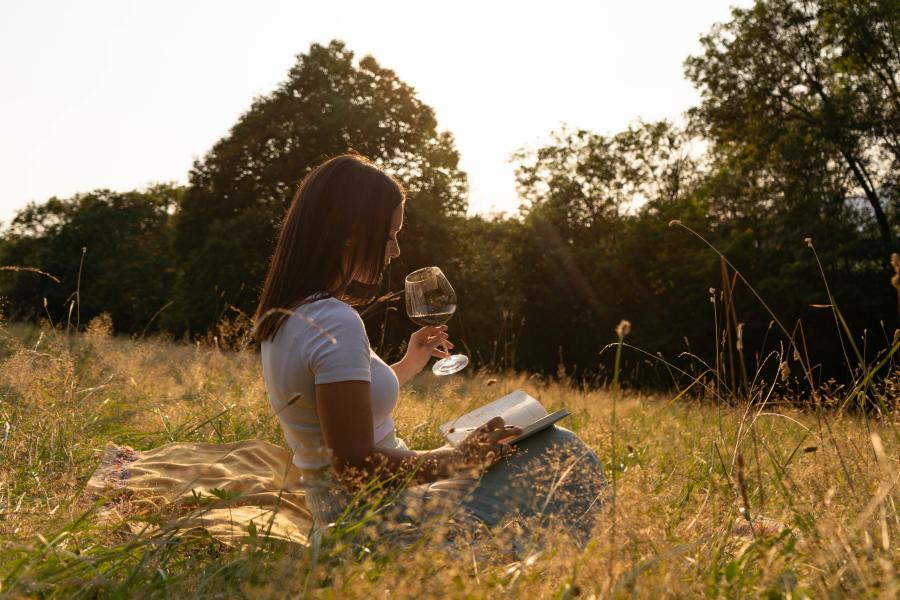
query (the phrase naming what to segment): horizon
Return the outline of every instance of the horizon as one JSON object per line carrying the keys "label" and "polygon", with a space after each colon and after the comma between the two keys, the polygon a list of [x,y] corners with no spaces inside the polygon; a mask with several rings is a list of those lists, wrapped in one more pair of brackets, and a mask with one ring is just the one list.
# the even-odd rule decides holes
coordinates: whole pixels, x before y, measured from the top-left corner
{"label": "horizon", "polygon": [[[251,11],[236,3],[197,2],[185,7],[168,2],[151,6],[132,1],[93,3],[87,9],[56,1],[7,7],[0,43],[4,56],[26,56],[0,64],[0,72],[12,92],[0,97],[0,131],[4,132],[0,155],[9,172],[0,185],[0,222],[6,226],[26,204],[105,188],[123,192],[162,182],[186,184],[190,166],[226,134],[256,96],[267,94],[283,81],[291,64],[313,44],[340,38],[358,59],[369,54],[415,89],[420,99],[436,111],[439,128],[453,133],[462,169],[469,176],[469,214],[515,214],[519,207],[510,155],[519,148],[536,148],[564,125],[611,135],[640,120],[681,120],[683,112],[696,103],[699,96],[683,75],[682,61],[699,50],[699,39],[715,23],[728,19],[734,1],[705,0],[685,6],[647,0],[623,6],[581,6],[571,1],[547,7],[538,3],[477,5],[466,1],[450,11],[403,2],[380,8],[354,1],[307,8],[276,1]],[[349,12],[356,16],[351,23],[340,18]]]}

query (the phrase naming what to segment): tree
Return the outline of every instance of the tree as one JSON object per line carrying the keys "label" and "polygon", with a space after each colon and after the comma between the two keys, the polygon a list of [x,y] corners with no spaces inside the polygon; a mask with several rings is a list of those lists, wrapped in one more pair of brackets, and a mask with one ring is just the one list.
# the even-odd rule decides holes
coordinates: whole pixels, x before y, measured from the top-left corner
{"label": "tree", "polygon": [[[721,155],[737,152],[782,174],[789,174],[796,143],[809,143],[813,148],[803,159],[818,155],[823,165],[838,164],[852,177],[858,189],[870,205],[881,239],[885,258],[892,252],[894,235],[883,205],[882,196],[898,166],[896,152],[891,160],[885,152],[897,147],[896,75],[898,16],[895,1],[845,2],[841,0],[758,0],[750,9],[733,9],[731,21],[713,28],[712,32],[701,39],[703,53],[686,59],[686,74],[700,88],[702,103],[692,112]],[[882,19],[862,28],[858,26],[860,12]],[[853,8],[849,5],[865,5],[864,9]]]}
{"label": "tree", "polygon": [[48,315],[55,322],[85,323],[102,312],[108,312],[119,331],[140,332],[149,326],[155,314],[166,306],[175,276],[175,265],[171,250],[171,216],[183,190],[173,185],[155,185],[144,191],[119,193],[100,190],[66,199],[53,198],[42,204],[32,204],[18,213],[4,234],[0,254],[0,264],[36,268],[55,277],[58,281],[29,271],[0,273],[0,293],[10,302],[10,316],[19,319],[41,318]]}
{"label": "tree", "polygon": [[861,96],[861,117],[873,131],[873,135],[882,141],[887,149],[893,156],[895,177],[900,165],[900,3],[895,0],[829,0],[822,3],[821,25],[828,44],[838,49],[838,70],[849,75],[848,82],[852,81],[856,86],[855,92]]}
{"label": "tree", "polygon": [[[658,265],[654,236],[666,234],[657,227],[650,239],[635,239],[635,214],[639,212],[664,227],[669,218],[685,218],[681,209],[699,182],[702,169],[689,135],[667,122],[640,123],[616,135],[606,136],[586,131],[559,131],[548,146],[518,153],[517,181],[523,202],[524,223],[514,250],[513,262],[524,303],[523,311],[527,324],[523,334],[521,353],[527,367],[537,369],[556,364],[561,351],[565,362],[590,370],[597,368],[599,349],[610,339],[614,325],[622,318],[645,319],[641,326],[650,336],[672,330],[651,314],[642,313],[641,307],[655,305],[650,299],[666,292],[677,265]],[[653,329],[656,322],[664,326],[659,330]],[[708,258],[703,262],[707,267],[713,262]],[[665,297],[661,303],[677,301]]]}
{"label": "tree", "polygon": [[258,98],[227,135],[219,141],[202,160],[196,161],[190,175],[190,185],[178,214],[174,246],[182,266],[170,325],[200,333],[210,327],[228,304],[250,313],[254,308],[273,246],[276,226],[288,206],[297,184],[311,169],[329,157],[352,149],[366,155],[399,178],[409,192],[403,261],[406,266],[420,266],[449,242],[446,219],[466,212],[466,175],[458,169],[458,156],[451,134],[438,130],[434,111],[418,99],[413,89],[369,55],[354,63],[353,54],[342,42],[332,41],[327,47],[314,43],[306,54],[299,55],[285,82],[269,94]]}

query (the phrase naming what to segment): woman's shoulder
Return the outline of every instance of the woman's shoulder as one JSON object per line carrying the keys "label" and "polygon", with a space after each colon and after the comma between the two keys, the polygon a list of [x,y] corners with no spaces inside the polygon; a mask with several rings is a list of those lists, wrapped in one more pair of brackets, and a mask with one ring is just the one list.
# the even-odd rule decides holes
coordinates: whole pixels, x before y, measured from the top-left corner
{"label": "woman's shoulder", "polygon": [[311,334],[318,334],[327,337],[357,333],[365,334],[365,326],[358,312],[345,302],[329,296],[310,300],[295,308],[282,324],[283,332],[287,338],[307,337]]}
{"label": "woman's shoulder", "polygon": [[293,314],[308,315],[313,313],[333,318],[339,320],[347,320],[361,322],[361,318],[356,310],[348,304],[331,296],[324,296],[309,300],[299,306],[293,310]]}

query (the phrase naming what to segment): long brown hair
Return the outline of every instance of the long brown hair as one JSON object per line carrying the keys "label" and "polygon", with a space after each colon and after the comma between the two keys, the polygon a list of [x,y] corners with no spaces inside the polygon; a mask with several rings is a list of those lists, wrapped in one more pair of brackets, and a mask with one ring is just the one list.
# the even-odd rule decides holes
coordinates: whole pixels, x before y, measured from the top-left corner
{"label": "long brown hair", "polygon": [[[386,246],[393,213],[405,200],[405,191],[398,181],[378,168],[369,159],[357,154],[344,154],[328,160],[311,171],[302,181],[281,224],[275,250],[270,263],[255,316],[254,336],[259,343],[273,337],[289,313],[311,295],[321,293],[338,296],[352,304],[359,304],[369,298],[353,297],[351,282],[358,279],[365,283],[376,281],[383,271]],[[346,266],[341,257],[349,241],[349,262]]]}

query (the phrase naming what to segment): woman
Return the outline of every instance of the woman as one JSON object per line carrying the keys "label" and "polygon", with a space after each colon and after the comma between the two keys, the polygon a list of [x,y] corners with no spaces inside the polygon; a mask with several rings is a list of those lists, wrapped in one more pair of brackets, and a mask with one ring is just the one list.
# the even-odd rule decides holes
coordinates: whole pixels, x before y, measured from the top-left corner
{"label": "woman", "polygon": [[[448,447],[427,451],[412,451],[395,436],[392,412],[398,400],[399,388],[424,368],[431,357],[444,357],[453,346],[445,327],[425,327],[412,334],[405,357],[394,365],[387,365],[370,347],[362,320],[352,307],[371,301],[379,289],[384,268],[400,254],[397,237],[402,227],[405,195],[401,184],[359,155],[342,155],[324,162],[303,180],[283,221],[255,317],[255,334],[261,345],[264,378],[271,405],[278,416],[295,465],[302,471],[307,503],[320,527],[334,522],[351,501],[347,480],[363,481],[379,473],[416,484],[401,497],[400,506],[439,497],[453,498],[466,512],[491,525],[509,514],[536,515],[541,508],[562,515],[570,529],[586,524],[588,528],[604,483],[598,459],[574,435],[561,428],[553,428],[518,445],[515,457],[504,442],[521,431],[495,418],[471,433],[457,448]],[[547,481],[555,497],[535,493],[535,460],[550,455],[551,446],[565,446],[560,456],[574,457],[580,477],[571,476],[563,485]],[[528,490],[514,488],[512,481],[528,481]]]}

